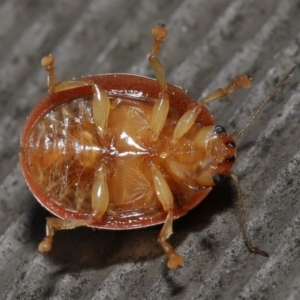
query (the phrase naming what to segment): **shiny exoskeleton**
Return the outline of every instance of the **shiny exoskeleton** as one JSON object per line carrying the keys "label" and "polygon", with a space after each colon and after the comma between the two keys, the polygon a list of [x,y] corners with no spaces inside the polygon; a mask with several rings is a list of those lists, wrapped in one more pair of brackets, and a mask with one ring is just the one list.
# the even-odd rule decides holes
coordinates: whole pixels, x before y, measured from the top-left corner
{"label": "shiny exoskeleton", "polygon": [[[183,262],[183,257],[175,251],[166,240],[171,233],[173,220],[185,214],[203,200],[213,187],[229,175],[237,181],[236,175],[229,173],[236,156],[235,137],[228,136],[223,126],[215,125],[213,118],[203,104],[223,97],[239,88],[246,88],[250,86],[250,77],[241,75],[224,89],[219,89],[197,102],[192,102],[185,91],[166,83],[163,65],[156,56],[167,33],[165,26],[161,24],[153,28],[154,44],[148,57],[158,80],[126,74],[112,74],[84,77],[79,79],[56,82],[54,74],[54,57],[48,54],[42,59],[42,64],[48,73],[48,83],[49,93],[30,115],[26,124],[21,140],[20,162],[25,179],[36,198],[57,217],[47,218],[46,236],[39,246],[39,251],[45,253],[51,250],[55,230],[68,229],[83,226],[112,229],[131,229],[164,223],[158,239],[168,257],[168,268],[179,267]],[[252,246],[246,237],[250,249],[263,255],[267,254]]]}

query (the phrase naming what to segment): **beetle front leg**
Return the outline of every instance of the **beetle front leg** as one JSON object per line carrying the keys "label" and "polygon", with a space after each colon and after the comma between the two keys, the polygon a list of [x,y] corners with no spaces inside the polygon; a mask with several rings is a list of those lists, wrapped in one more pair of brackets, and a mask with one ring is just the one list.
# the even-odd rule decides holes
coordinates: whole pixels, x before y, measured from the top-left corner
{"label": "beetle front leg", "polygon": [[203,106],[200,104],[193,104],[192,107],[187,110],[180,118],[177,123],[175,128],[174,129],[173,135],[171,140],[171,144],[173,144],[177,142],[192,126],[195,122]]}
{"label": "beetle front leg", "polygon": [[167,85],[165,77],[165,68],[156,55],[159,51],[162,43],[165,37],[167,36],[168,32],[164,24],[160,24],[152,28],[152,32],[154,39],[154,43],[148,57],[151,66],[154,71],[158,81],[161,86],[162,90],[153,108],[151,122],[150,126],[153,132],[152,140],[157,140],[158,137],[166,121],[167,115],[169,111],[169,98],[167,90]]}
{"label": "beetle front leg", "polygon": [[240,74],[235,81],[231,82],[228,86],[223,89],[224,88],[219,88],[207,96],[197,101],[198,103],[203,104],[217,100],[218,100],[225,97],[229,94],[240,88],[249,88],[251,85],[252,78],[251,77],[244,74]]}
{"label": "beetle front leg", "polygon": [[159,235],[158,240],[161,245],[166,253],[168,258],[168,263],[167,261],[168,268],[173,269],[178,267],[182,265],[184,258],[174,250],[172,246],[166,241],[173,231],[172,229],[173,219],[173,214],[174,202],[172,193],[163,175],[155,164],[151,162],[151,171],[152,169],[154,188],[157,196],[163,207],[163,210],[167,212],[167,217],[162,229]]}

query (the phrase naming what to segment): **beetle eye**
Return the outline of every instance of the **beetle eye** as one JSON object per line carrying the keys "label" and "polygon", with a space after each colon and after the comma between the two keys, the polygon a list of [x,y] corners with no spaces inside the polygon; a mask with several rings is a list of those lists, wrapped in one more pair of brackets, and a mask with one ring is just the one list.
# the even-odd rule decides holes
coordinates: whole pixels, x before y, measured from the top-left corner
{"label": "beetle eye", "polygon": [[224,127],[220,125],[216,125],[215,127],[215,131],[217,134],[226,133],[226,131]]}
{"label": "beetle eye", "polygon": [[213,181],[215,185],[219,185],[220,184],[224,181],[225,178],[226,177],[220,174],[216,174],[214,175],[213,176]]}
{"label": "beetle eye", "polygon": [[236,146],[235,142],[233,141],[229,141],[231,142],[227,142],[226,145],[227,147],[231,148],[235,148]]}
{"label": "beetle eye", "polygon": [[225,158],[226,162],[234,162],[235,160],[235,156],[229,156]]}

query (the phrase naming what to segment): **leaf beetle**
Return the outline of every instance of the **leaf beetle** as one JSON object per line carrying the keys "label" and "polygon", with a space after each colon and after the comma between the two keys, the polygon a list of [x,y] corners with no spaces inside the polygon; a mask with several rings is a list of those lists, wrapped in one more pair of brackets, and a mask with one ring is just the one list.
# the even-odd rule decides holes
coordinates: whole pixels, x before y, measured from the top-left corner
{"label": "leaf beetle", "polygon": [[295,67],[281,80],[242,130],[233,136],[228,135],[223,127],[214,123],[213,117],[205,107],[205,103],[222,98],[240,88],[248,88],[251,84],[251,78],[243,74],[225,88],[220,88],[196,102],[192,101],[186,91],[166,82],[164,67],[157,55],[168,32],[162,23],[152,29],[154,42],[148,58],[157,80],[141,76],[125,74],[109,74],[90,76],[72,80],[56,81],[54,73],[54,57],[49,54],[44,55],[41,63],[48,73],[48,95],[44,97],[28,117],[22,134],[19,159],[22,172],[30,190],[39,202],[56,217],[47,217],[46,236],[39,245],[38,250],[44,254],[51,250],[55,231],[85,226],[104,229],[133,229],[159,224],[163,224],[158,240],[168,257],[167,266],[172,269],[182,265],[183,257],[175,251],[167,240],[172,231],[172,221],[182,216],[199,204],[208,194],[215,185],[220,183],[225,176],[230,176],[237,185],[241,215],[243,235],[247,245],[251,251],[267,256],[267,253],[253,246],[248,239],[243,214],[243,204],[237,176],[230,171],[236,158],[236,147],[235,142],[249,125],[275,91],[288,77],[294,71]]}

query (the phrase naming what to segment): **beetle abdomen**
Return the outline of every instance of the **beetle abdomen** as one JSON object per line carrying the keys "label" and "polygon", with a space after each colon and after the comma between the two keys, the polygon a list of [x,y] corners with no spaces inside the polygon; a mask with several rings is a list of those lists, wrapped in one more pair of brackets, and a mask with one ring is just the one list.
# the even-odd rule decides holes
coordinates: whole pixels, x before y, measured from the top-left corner
{"label": "beetle abdomen", "polygon": [[[161,205],[157,199],[152,181],[152,174],[149,168],[150,161],[154,161],[160,166],[173,193],[175,202],[175,208],[180,208],[199,190],[175,180],[166,168],[164,152],[178,119],[177,115],[170,112],[163,130],[158,141],[151,141],[151,131],[149,126],[152,110],[151,102],[134,101],[118,97],[110,99],[112,107],[110,111],[107,134],[104,138],[99,136],[92,115],[92,103],[90,99],[77,99],[66,102],[53,108],[36,122],[31,131],[26,149],[25,156],[29,170],[36,183],[44,194],[50,199],[68,210],[81,213],[91,213],[91,192],[95,172],[101,165],[105,167],[110,197],[108,214],[117,215],[133,210],[149,212],[161,210]],[[178,149],[182,151],[182,144]],[[186,151],[190,151],[189,146]]]}
{"label": "beetle abdomen", "polygon": [[89,211],[90,192],[95,170],[95,163],[97,159],[103,155],[104,150],[99,143],[94,132],[95,128],[91,114],[91,108],[90,101],[79,99],[58,106],[39,119],[39,120],[32,129],[26,149],[25,155],[28,167],[36,183],[45,195],[59,204],[71,210],[77,209],[81,212],[85,212]]}

